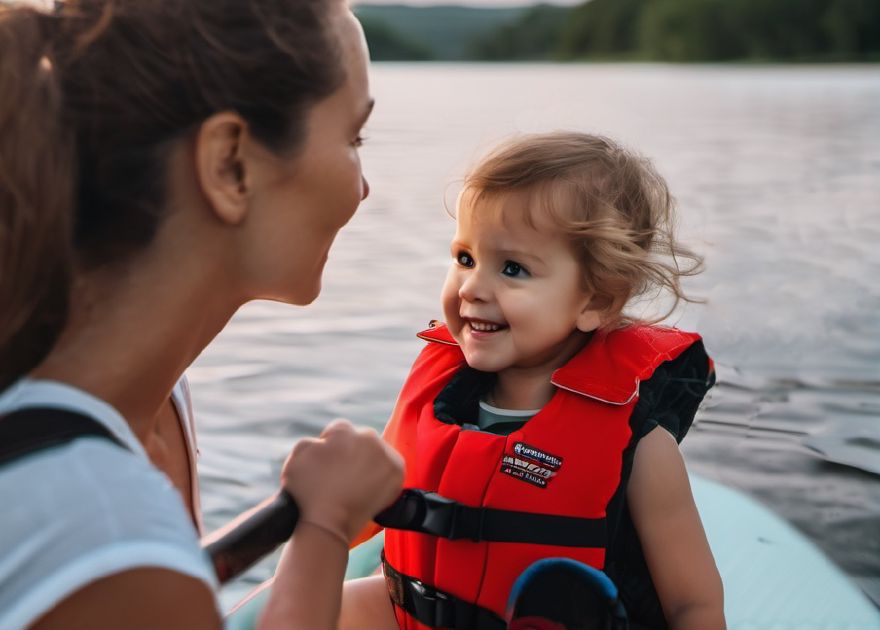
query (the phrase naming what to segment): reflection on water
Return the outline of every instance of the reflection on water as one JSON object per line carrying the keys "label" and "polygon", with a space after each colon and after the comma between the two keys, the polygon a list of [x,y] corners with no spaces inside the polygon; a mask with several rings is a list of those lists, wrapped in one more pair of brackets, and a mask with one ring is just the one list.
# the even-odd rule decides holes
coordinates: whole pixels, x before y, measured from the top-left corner
{"label": "reflection on water", "polygon": [[[480,152],[511,132],[573,128],[612,135],[654,159],[680,201],[682,234],[706,256],[707,271],[686,286],[707,301],[678,313],[673,323],[701,331],[719,366],[719,380],[684,448],[691,469],[754,495],[803,530],[880,602],[880,476],[823,460],[804,443],[812,436],[825,446],[870,462],[880,458],[880,133],[880,76],[875,67],[771,67],[627,65],[375,65],[372,88],[378,102],[362,158],[374,192],[339,238],[328,263],[323,296],[308,310],[258,302],[245,307],[190,371],[201,429],[203,499],[208,526],[215,526],[273,491],[281,460],[295,437],[314,433],[337,415],[381,428],[419,344],[413,332],[439,314],[438,295],[448,261],[452,222],[444,210],[454,199],[455,181]],[[227,604],[271,572],[271,559],[226,593]]]}

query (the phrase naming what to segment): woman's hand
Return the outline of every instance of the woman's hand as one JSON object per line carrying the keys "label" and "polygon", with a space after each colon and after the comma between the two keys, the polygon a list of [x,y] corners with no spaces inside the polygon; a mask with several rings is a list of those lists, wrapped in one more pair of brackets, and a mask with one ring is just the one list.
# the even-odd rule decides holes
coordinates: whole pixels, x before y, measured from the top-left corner
{"label": "woman's hand", "polygon": [[282,485],[296,500],[300,510],[300,522],[307,522],[337,533],[350,542],[367,522],[396,499],[400,492],[403,480],[403,459],[395,450],[382,440],[374,430],[354,427],[347,421],[337,420],[326,427],[318,438],[303,438],[296,444],[284,465],[282,473]]}
{"label": "woman's hand", "polygon": [[371,429],[356,429],[347,421],[333,421],[318,438],[299,440],[285,463],[282,473],[282,486],[296,499],[300,513],[300,520],[290,544],[286,546],[278,565],[272,593],[259,622],[259,628],[290,628],[331,629],[337,627],[341,602],[342,586],[348,554],[348,544],[364,525],[398,496],[403,480],[403,459]]}

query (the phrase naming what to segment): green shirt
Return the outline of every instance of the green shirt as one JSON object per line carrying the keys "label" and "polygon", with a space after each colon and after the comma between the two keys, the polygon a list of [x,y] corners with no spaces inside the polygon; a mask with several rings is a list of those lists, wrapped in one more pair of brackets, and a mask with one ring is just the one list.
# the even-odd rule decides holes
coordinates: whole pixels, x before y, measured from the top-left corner
{"label": "green shirt", "polygon": [[477,429],[499,435],[508,435],[517,430],[541,410],[512,410],[495,407],[482,400],[479,403],[479,411]]}

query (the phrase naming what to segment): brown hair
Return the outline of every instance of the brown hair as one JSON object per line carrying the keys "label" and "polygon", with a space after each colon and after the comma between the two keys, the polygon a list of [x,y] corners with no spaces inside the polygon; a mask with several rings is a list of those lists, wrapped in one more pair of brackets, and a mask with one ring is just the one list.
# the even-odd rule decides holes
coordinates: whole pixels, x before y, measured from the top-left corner
{"label": "brown hair", "polygon": [[0,389],[35,366],[51,348],[65,320],[73,263],[88,266],[113,264],[150,242],[158,229],[165,203],[165,166],[169,145],[174,141],[197,130],[202,121],[221,110],[240,113],[257,139],[278,153],[296,151],[304,137],[307,108],[333,92],[345,80],[339,45],[328,25],[334,0],[67,0],[50,15],[31,8],[0,5],[0,335]]}
{"label": "brown hair", "polygon": [[[649,161],[605,137],[575,132],[558,132],[521,136],[498,146],[465,177],[462,202],[474,206],[481,202],[510,193],[524,193],[530,196],[529,208],[543,210],[570,238],[574,252],[581,262],[584,288],[595,296],[597,306],[608,313],[603,329],[632,321],[622,316],[623,308],[634,299],[667,288],[674,301],[666,313],[650,321],[660,321],[672,313],[681,300],[697,301],[685,295],[680,282],[681,277],[699,273],[702,269],[702,258],[679,244],[674,237],[675,204],[666,183]],[[533,212],[524,217],[534,227],[535,216]]]}

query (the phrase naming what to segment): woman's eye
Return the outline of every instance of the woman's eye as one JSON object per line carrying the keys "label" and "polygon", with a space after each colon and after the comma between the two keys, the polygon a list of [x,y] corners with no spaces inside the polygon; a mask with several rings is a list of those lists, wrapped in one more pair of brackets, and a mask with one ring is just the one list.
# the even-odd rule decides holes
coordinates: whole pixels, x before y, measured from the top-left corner
{"label": "woman's eye", "polygon": [[529,275],[528,271],[521,264],[511,261],[506,261],[502,270],[503,274],[509,277],[525,277]]}
{"label": "woman's eye", "polygon": [[354,140],[352,145],[356,148],[360,148],[364,143],[367,139],[364,135],[359,134]]}
{"label": "woman's eye", "polygon": [[456,261],[459,265],[463,267],[470,268],[474,266],[474,262],[472,257],[468,253],[461,252],[456,255]]}

